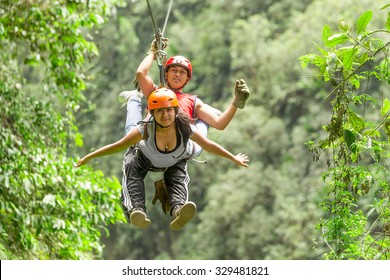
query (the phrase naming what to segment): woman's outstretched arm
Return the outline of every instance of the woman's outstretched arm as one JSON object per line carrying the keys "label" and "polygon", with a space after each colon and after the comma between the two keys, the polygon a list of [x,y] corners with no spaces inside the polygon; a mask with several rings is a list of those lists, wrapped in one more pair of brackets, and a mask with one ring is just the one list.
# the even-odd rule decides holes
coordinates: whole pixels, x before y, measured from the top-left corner
{"label": "woman's outstretched arm", "polygon": [[88,154],[81,159],[77,162],[76,167],[79,167],[83,165],[88,163],[91,159],[108,155],[116,153],[126,149],[127,148],[137,143],[142,140],[142,136],[136,127],[135,127],[125,136],[121,139],[114,143],[106,145]]}
{"label": "woman's outstretched arm", "polygon": [[192,140],[198,144],[206,151],[222,157],[224,157],[234,162],[236,165],[241,166],[248,167],[249,157],[244,154],[240,153],[236,155],[234,155],[217,143],[209,139],[204,136],[198,131],[196,130],[191,137],[191,141]]}

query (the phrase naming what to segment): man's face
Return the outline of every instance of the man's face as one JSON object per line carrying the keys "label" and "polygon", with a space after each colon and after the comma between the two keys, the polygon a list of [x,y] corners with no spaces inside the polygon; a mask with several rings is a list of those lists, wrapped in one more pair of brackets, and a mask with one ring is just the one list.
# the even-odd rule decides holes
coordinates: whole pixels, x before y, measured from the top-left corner
{"label": "man's face", "polygon": [[167,72],[166,73],[166,79],[170,87],[175,89],[179,89],[183,88],[188,81],[189,79],[188,73],[186,69],[186,68],[179,66],[174,65],[169,67]]}

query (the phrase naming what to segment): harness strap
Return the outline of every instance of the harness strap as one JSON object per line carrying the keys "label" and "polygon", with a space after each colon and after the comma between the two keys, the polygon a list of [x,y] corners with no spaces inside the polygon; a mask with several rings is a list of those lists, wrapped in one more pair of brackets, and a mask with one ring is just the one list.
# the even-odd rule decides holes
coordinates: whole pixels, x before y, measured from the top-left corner
{"label": "harness strap", "polygon": [[151,115],[147,121],[145,121],[146,117],[144,120],[144,125],[143,123],[144,127],[144,131],[143,138],[141,139],[146,140],[147,140],[149,136],[147,128],[147,124],[151,122],[150,121],[152,117]]}

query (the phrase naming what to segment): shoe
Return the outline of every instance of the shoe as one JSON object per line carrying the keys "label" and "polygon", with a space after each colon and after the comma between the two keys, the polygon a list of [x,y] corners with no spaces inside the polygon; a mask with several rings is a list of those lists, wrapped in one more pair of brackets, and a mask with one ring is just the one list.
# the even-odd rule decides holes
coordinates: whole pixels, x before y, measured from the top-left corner
{"label": "shoe", "polygon": [[138,210],[133,210],[130,215],[130,223],[139,228],[145,229],[146,228],[151,224],[151,220],[149,219],[144,211],[137,209]]}
{"label": "shoe", "polygon": [[173,230],[179,230],[185,226],[195,215],[196,211],[196,207],[195,203],[191,202],[186,202],[183,206],[179,207],[173,211],[173,219],[170,224],[170,228]]}
{"label": "shoe", "polygon": [[124,91],[120,93],[118,97],[118,101],[122,104],[128,103],[127,102],[130,97],[138,97],[136,98],[142,99],[143,95],[142,92],[141,92],[137,90],[133,90],[131,91]]}

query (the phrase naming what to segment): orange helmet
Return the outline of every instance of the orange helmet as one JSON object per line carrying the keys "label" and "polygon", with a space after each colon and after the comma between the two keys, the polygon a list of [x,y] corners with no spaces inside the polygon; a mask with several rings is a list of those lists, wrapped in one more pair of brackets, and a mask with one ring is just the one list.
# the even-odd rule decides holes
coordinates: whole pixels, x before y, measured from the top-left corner
{"label": "orange helmet", "polygon": [[179,107],[179,102],[177,98],[175,93],[171,90],[166,88],[160,88],[151,93],[148,99],[148,106],[149,110],[153,110],[158,109],[172,107]]}
{"label": "orange helmet", "polygon": [[166,61],[165,66],[165,71],[168,71],[168,69],[170,66],[174,66],[174,65],[183,67],[187,70],[189,78],[193,77],[192,76],[192,65],[190,61],[190,60],[183,56],[173,56]]}

